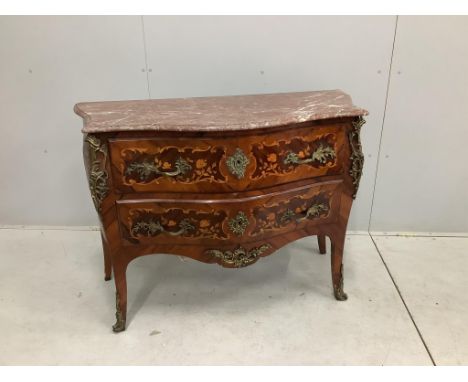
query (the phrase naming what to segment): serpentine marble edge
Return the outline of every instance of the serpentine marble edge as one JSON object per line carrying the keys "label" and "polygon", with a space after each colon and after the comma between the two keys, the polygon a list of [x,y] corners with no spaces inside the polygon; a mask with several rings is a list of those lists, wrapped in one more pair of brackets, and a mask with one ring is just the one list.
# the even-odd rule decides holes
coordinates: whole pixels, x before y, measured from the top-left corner
{"label": "serpentine marble edge", "polygon": [[74,106],[75,112],[85,119],[83,133],[92,133],[135,130],[164,131],[212,131],[251,130],[332,118],[362,116],[369,114],[366,110],[354,106],[350,96],[340,90],[320,91],[215,97],[183,98],[174,99],[95,102],[79,103]]}

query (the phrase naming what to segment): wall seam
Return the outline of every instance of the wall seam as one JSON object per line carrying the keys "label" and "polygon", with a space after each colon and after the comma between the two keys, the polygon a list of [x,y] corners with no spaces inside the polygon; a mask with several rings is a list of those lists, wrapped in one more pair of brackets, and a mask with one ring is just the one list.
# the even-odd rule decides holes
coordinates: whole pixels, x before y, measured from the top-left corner
{"label": "wall seam", "polygon": [[375,196],[377,181],[378,177],[381,154],[382,141],[384,128],[385,123],[389,92],[392,72],[393,62],[397,32],[399,16],[396,15],[394,32],[392,48],[389,68],[388,73],[387,86],[385,100],[384,110],[380,132],[379,143],[376,165],[374,173],[374,182],[372,194],[372,198],[370,212],[369,216],[368,231],[370,233],[372,222],[373,211]]}
{"label": "wall seam", "polygon": [[151,93],[149,77],[148,59],[147,48],[146,37],[144,21],[144,17],[142,14],[141,19],[142,34],[144,53],[145,69],[146,73],[147,89],[148,95],[148,99],[151,99]]}

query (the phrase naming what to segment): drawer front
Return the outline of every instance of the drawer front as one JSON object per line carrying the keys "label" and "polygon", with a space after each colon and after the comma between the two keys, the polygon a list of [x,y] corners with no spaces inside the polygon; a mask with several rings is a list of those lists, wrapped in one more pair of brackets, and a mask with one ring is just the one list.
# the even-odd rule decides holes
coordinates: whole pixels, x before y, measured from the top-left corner
{"label": "drawer front", "polygon": [[113,139],[109,141],[113,183],[118,192],[126,193],[139,192],[229,192],[257,188],[263,188],[293,181],[326,175],[336,175],[342,173],[344,160],[341,149],[345,143],[345,126],[337,124],[324,127],[303,128],[291,129],[281,132],[249,136],[218,138],[191,138],[182,136],[178,138]]}
{"label": "drawer front", "polygon": [[121,200],[117,202],[120,229],[124,244],[131,245],[135,244],[150,245],[156,243],[163,244],[223,245],[255,241],[316,224],[335,222],[339,212],[341,193],[341,179],[322,183],[303,185],[288,191],[272,190],[262,195],[248,195],[240,198],[230,194],[214,195],[206,199],[186,199],[182,197],[177,199]]}

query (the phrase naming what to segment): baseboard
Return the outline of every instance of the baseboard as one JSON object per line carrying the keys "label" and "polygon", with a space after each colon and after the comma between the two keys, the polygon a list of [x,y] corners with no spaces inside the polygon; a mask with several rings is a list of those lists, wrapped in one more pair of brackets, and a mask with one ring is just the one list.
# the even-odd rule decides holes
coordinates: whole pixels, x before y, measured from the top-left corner
{"label": "baseboard", "polygon": [[28,230],[58,230],[81,231],[97,231],[101,228],[98,226],[55,226],[43,225],[39,226],[33,225],[0,225],[0,229],[5,229]]}
{"label": "baseboard", "polygon": [[468,237],[468,233],[464,232],[401,232],[389,231],[371,231],[368,233],[372,236],[390,236],[413,237],[459,237],[463,238]]}
{"label": "baseboard", "polygon": [[[468,232],[415,232],[393,231],[370,231],[370,232],[363,230],[348,230],[346,235],[385,236],[417,237],[461,237],[463,238],[468,237]],[[58,230],[81,231],[99,231],[101,227],[97,226],[60,226],[38,225],[0,225],[0,229],[32,230]]]}

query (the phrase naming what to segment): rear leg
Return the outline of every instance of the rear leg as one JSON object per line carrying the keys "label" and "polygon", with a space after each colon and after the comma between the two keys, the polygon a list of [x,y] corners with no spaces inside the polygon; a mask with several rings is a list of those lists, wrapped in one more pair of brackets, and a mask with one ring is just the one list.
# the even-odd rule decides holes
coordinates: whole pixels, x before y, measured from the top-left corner
{"label": "rear leg", "polygon": [[324,235],[318,235],[317,237],[318,241],[319,251],[320,254],[326,254],[326,236]]}
{"label": "rear leg", "polygon": [[104,265],[105,281],[107,281],[111,280],[112,274],[112,263],[111,259],[110,250],[108,244],[101,233],[102,244],[103,248],[104,260]]}

